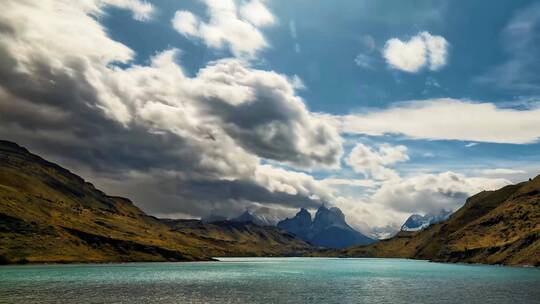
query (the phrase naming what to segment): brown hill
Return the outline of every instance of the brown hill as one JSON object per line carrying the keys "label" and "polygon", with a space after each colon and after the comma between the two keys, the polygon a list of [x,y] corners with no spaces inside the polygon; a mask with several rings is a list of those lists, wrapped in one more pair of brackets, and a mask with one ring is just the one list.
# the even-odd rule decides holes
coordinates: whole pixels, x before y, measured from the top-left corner
{"label": "brown hill", "polygon": [[384,240],[368,246],[354,247],[340,251],[329,253],[335,255],[351,257],[396,257],[422,259],[428,259],[434,261],[518,265],[529,265],[540,266],[540,175],[535,179],[515,185],[510,185],[495,191],[483,191],[467,199],[465,205],[457,211],[447,220],[418,232],[402,232],[388,240]]}
{"label": "brown hill", "polygon": [[106,195],[78,176],[59,166],[45,160],[10,142],[0,141],[0,263],[43,262],[99,262],[208,260],[211,256],[256,255],[291,255],[308,251],[311,247],[306,243],[281,230],[247,224],[237,226],[226,224],[206,224],[196,221],[189,225],[184,221],[163,221],[145,214],[128,199]]}
{"label": "brown hill", "polygon": [[250,222],[221,221],[209,223],[205,223],[199,220],[168,220],[162,219],[161,221],[170,227],[171,230],[185,235],[199,239],[207,240],[212,243],[212,256],[216,257],[225,256],[284,256],[297,255],[311,251],[311,247],[293,235],[273,226],[259,226]]}

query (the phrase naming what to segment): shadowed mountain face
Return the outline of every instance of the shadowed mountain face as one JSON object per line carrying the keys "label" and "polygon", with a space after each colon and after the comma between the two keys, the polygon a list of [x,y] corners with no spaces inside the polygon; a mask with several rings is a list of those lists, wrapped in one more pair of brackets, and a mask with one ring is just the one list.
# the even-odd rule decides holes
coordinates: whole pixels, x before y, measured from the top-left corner
{"label": "shadowed mountain face", "polygon": [[354,247],[335,252],[335,255],[357,257],[396,257],[426,259],[435,261],[517,265],[529,265],[540,266],[540,174],[535,179],[515,185],[510,185],[495,191],[483,191],[467,199],[465,205],[453,214],[447,220],[417,232],[400,232],[395,237],[367,246]]}
{"label": "shadowed mountain face", "polygon": [[264,218],[257,216],[246,210],[246,211],[239,216],[230,220],[230,221],[234,222],[243,223],[252,223],[259,226],[272,226],[272,223],[268,221]]}
{"label": "shadowed mountain face", "polygon": [[286,231],[293,233],[300,238],[305,240],[309,240],[311,230],[312,222],[311,214],[303,207],[293,218],[283,220],[278,223],[278,227]]}
{"label": "shadowed mountain face", "polygon": [[259,227],[249,223],[238,223],[222,222],[215,224],[206,224],[197,220],[189,221],[160,220],[144,213],[129,200],[124,198],[108,196],[83,179],[63,168],[47,161],[10,142],[0,141],[0,263],[35,262],[106,262],[207,260],[214,256],[247,256],[296,255],[309,251],[310,245],[288,233],[273,227]]}
{"label": "shadowed mountain face", "polygon": [[436,214],[427,214],[423,216],[418,214],[414,214],[409,217],[402,226],[400,230],[403,231],[419,231],[424,229],[428,227],[433,224],[441,222],[447,219],[453,213],[450,211],[443,210]]}
{"label": "shadowed mountain face", "polygon": [[340,209],[334,207],[329,209],[322,205],[317,211],[315,217],[312,222],[311,216],[307,210],[303,208],[293,218],[284,220],[278,223],[278,227],[294,234],[300,238],[307,241],[316,246],[331,248],[342,248],[355,245],[374,243],[374,240],[365,236],[351,227],[346,223],[344,215]]}

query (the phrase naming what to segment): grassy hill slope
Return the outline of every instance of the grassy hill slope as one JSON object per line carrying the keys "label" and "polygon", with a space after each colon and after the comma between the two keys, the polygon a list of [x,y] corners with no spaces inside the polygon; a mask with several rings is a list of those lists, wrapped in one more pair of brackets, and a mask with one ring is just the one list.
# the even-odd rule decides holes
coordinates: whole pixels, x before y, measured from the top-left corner
{"label": "grassy hill slope", "polygon": [[310,245],[280,230],[261,227],[231,230],[226,227],[202,224],[195,231],[193,227],[175,226],[147,215],[126,198],[108,196],[66,169],[45,160],[10,142],[0,141],[0,263],[87,262],[168,261],[208,260],[212,256],[243,255],[288,255],[310,251]]}
{"label": "grassy hill slope", "polygon": [[297,238],[292,234],[285,232],[277,227],[267,226],[262,227],[249,222],[243,222],[221,221],[210,223],[204,223],[199,220],[160,220],[169,226],[174,231],[190,237],[207,240],[213,244],[212,256],[218,257],[223,256],[280,256],[297,255],[308,252],[312,250],[311,246]]}
{"label": "grassy hill slope", "polygon": [[535,179],[515,185],[510,185],[495,191],[484,191],[469,198],[463,207],[457,211],[447,220],[418,232],[401,232],[393,238],[367,246],[354,247],[327,254],[333,254],[341,256],[370,257],[397,257],[423,259],[445,262],[458,262],[515,265],[529,265],[540,266],[540,175]]}

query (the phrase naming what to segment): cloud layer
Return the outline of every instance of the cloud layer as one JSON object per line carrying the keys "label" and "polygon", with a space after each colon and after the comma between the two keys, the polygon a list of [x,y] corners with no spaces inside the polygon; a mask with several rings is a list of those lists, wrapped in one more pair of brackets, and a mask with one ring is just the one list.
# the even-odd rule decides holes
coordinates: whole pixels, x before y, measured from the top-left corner
{"label": "cloud layer", "polygon": [[[5,30],[1,44],[0,95],[1,137],[14,140],[65,164],[70,164],[107,185],[115,185],[116,193],[123,189],[142,199],[144,208],[154,211],[181,212],[195,216],[205,215],[213,209],[225,209],[226,205],[235,206],[229,212],[254,204],[268,204],[285,207],[314,206],[329,198],[328,189],[318,185],[311,176],[262,164],[263,161],[311,170],[317,168],[338,168],[342,154],[341,139],[335,128],[310,112],[295,91],[296,82],[281,74],[254,69],[244,60],[225,59],[209,63],[193,77],[186,76],[178,62],[178,50],[164,50],[152,58],[149,65],[129,64],[135,53],[124,45],[109,38],[105,30],[94,17],[103,13],[107,5],[117,4],[122,8],[132,9],[139,14],[139,2],[74,2],[42,1],[30,4],[17,1],[5,1],[1,3],[0,27]],[[141,187],[158,196],[159,202],[136,189]],[[122,187],[114,180],[122,180],[130,184]],[[119,67],[116,63],[127,64],[126,68]]]}
{"label": "cloud layer", "polygon": [[507,179],[476,178],[472,178],[452,172],[445,172],[437,174],[425,174],[391,181],[382,185],[374,195],[372,199],[378,203],[385,205],[392,209],[408,213],[418,212],[426,214],[440,211],[442,209],[447,209],[455,210],[461,206],[466,199],[468,197],[484,190],[494,190],[510,183]]}
{"label": "cloud layer", "polygon": [[329,122],[337,127],[341,132],[353,134],[366,134],[376,136],[387,134],[398,134],[417,139],[440,140],[455,140],[500,143],[523,144],[537,142],[540,137],[540,125],[537,120],[540,115],[540,107],[536,106],[520,110],[508,108],[500,108],[491,103],[480,103],[462,100],[446,98],[439,99],[415,101],[399,104],[392,108],[371,111],[364,113],[341,116],[334,116],[324,115]]}

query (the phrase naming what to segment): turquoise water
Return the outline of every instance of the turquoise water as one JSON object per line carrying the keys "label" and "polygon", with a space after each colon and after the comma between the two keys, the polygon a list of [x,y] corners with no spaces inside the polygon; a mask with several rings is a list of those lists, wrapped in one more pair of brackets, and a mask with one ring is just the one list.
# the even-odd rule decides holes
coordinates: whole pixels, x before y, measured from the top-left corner
{"label": "turquoise water", "polygon": [[421,261],[394,259],[343,259],[321,258],[226,258],[219,262],[187,263],[146,263],[91,265],[64,265],[10,266],[0,267],[0,303],[315,303],[520,303],[540,303],[540,269],[490,266],[443,264]]}

